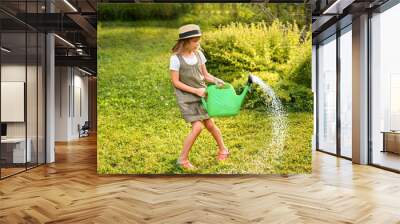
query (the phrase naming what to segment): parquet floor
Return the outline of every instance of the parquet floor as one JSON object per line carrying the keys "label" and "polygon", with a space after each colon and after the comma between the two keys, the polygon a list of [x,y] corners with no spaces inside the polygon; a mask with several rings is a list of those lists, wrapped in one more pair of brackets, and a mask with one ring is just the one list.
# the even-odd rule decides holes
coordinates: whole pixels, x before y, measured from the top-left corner
{"label": "parquet floor", "polygon": [[400,175],[368,166],[352,165],[350,161],[337,158],[315,151],[313,162],[314,173],[310,175],[282,176],[226,176],[222,177],[210,176],[175,177],[171,176],[97,176],[96,171],[96,140],[94,136],[67,144],[56,144],[56,163],[40,167],[7,179],[0,181],[0,223],[175,223],[308,223],[368,223],[375,224],[400,223]]}
{"label": "parquet floor", "polygon": [[21,168],[10,168],[6,167],[8,168],[2,168],[1,173],[2,177],[10,176],[11,175],[25,170],[25,167]]}

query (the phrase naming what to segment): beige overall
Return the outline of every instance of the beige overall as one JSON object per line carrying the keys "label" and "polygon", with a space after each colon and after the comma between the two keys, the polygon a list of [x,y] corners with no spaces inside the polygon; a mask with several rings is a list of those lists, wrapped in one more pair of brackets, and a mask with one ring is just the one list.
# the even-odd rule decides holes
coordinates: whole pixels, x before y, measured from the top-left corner
{"label": "beige overall", "polygon": [[[196,95],[179,89],[174,87],[178,105],[181,111],[182,115],[186,122],[190,123],[190,122],[207,119],[209,118],[207,111],[203,107],[201,103],[201,98]],[[197,58],[197,63],[193,65],[187,64],[181,55],[177,55],[180,63],[179,74],[179,80],[183,83],[189,86],[196,88],[207,88],[205,81],[200,69],[200,57],[197,51],[195,55]]]}

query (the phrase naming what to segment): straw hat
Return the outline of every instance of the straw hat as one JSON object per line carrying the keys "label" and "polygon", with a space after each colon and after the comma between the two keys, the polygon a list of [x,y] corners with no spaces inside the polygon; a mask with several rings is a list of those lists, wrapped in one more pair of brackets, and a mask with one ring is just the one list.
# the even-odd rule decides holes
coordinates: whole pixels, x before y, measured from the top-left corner
{"label": "straw hat", "polygon": [[177,40],[180,40],[194,37],[198,37],[202,35],[201,32],[200,27],[197,25],[193,24],[189,24],[187,25],[181,26],[179,29],[179,39]]}

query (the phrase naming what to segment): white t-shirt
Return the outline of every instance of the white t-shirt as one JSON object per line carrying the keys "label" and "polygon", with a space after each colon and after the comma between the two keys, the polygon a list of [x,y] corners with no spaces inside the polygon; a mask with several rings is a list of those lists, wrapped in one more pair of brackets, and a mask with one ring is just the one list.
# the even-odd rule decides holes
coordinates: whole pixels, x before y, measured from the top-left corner
{"label": "white t-shirt", "polygon": [[[180,66],[180,62],[178,56],[174,54],[174,55],[171,56],[170,61],[170,70],[179,71]],[[188,65],[193,65],[197,63],[197,58],[195,54],[193,52],[192,55],[189,57],[182,57]],[[207,60],[204,55],[201,51],[197,51],[199,54],[200,60],[200,64],[205,64]]]}

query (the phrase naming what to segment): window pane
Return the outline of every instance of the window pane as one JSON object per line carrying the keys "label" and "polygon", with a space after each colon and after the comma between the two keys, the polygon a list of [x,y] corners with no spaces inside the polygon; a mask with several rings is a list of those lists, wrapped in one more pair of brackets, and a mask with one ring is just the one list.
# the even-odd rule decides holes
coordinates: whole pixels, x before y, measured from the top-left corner
{"label": "window pane", "polygon": [[38,58],[39,59],[38,70],[38,163],[41,164],[45,163],[45,56],[46,58],[45,49],[45,35],[39,32]]}
{"label": "window pane", "polygon": [[352,158],[352,38],[351,25],[343,30],[340,39],[340,70],[341,68],[340,77],[340,110],[341,132],[341,155],[347,157]]}
{"label": "window pane", "polygon": [[37,95],[37,76],[38,70],[37,66],[38,60],[37,53],[38,37],[36,32],[28,32],[27,35],[28,40],[27,43],[28,52],[27,59],[28,59],[27,66],[27,83],[26,81],[27,89],[27,93],[26,97],[27,105],[27,140],[31,151],[30,156],[31,157],[27,165],[28,168],[33,167],[37,165],[37,156],[38,158],[37,149]]}
{"label": "window pane", "polygon": [[25,105],[26,75],[26,32],[12,33],[11,32],[1,34],[1,46],[7,50],[1,50],[1,105],[1,121],[2,127],[1,154],[2,178],[25,170],[26,160],[30,161],[30,149],[25,140],[26,136]]}
{"label": "window pane", "polygon": [[[22,21],[26,19],[37,19],[36,15],[31,18],[25,16],[44,12],[45,1],[27,1],[0,1],[0,6],[4,12],[0,12],[0,28],[1,58],[0,62],[1,70],[1,108],[2,140],[0,146],[0,168],[1,178],[23,171],[45,161],[45,149],[44,145],[45,137],[45,106],[44,102],[45,96],[45,35],[39,32],[30,26],[26,26]],[[8,15],[14,15],[17,19]]]}
{"label": "window pane", "polygon": [[336,42],[335,40],[336,36],[333,36],[319,46],[318,51],[318,148],[327,152],[336,153]]}
{"label": "window pane", "polygon": [[372,75],[371,80],[372,90],[371,106],[372,130],[372,163],[398,170],[400,170],[400,113],[399,109],[400,83],[400,66],[399,59],[400,45],[398,41],[400,38],[400,34],[399,30],[395,28],[400,20],[400,5],[397,5],[392,8],[380,14],[375,14],[371,20],[372,30]]}

